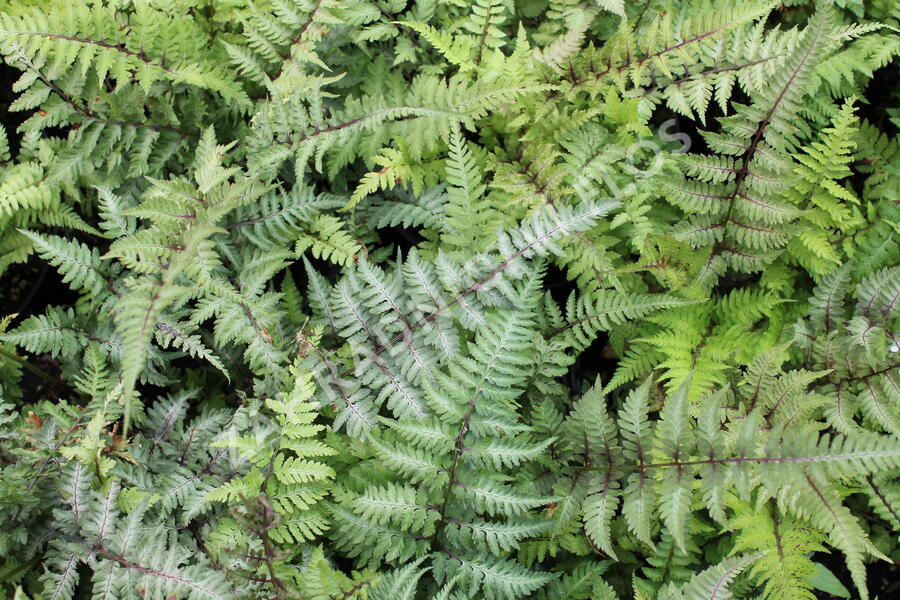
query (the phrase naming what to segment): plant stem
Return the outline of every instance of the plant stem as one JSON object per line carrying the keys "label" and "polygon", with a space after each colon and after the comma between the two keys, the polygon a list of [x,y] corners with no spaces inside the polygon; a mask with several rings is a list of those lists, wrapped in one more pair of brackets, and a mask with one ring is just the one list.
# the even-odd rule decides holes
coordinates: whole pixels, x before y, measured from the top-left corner
{"label": "plant stem", "polygon": [[69,395],[77,395],[77,391],[63,380],[30,363],[27,359],[21,357],[14,353],[9,351],[0,346],[0,356],[16,362],[23,366],[25,369],[49,383],[59,388]]}

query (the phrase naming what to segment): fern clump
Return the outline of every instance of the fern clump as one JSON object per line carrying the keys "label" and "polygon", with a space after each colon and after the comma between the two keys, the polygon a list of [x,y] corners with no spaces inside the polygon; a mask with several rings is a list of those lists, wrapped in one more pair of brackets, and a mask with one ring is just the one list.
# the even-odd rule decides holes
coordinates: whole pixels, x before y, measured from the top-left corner
{"label": "fern clump", "polygon": [[890,2],[768,1],[386,0],[0,1],[0,50],[4,96],[0,138],[0,599],[606,600],[890,598],[900,553],[900,364],[896,114],[891,112],[898,27]]}

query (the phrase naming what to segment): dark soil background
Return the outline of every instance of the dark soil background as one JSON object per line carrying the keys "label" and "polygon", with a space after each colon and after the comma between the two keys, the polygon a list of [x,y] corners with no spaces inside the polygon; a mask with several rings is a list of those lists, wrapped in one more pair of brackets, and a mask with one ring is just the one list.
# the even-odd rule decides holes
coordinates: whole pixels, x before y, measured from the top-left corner
{"label": "dark soil background", "polygon": [[[31,315],[42,313],[49,304],[66,305],[74,303],[77,297],[62,281],[58,273],[38,257],[32,256],[28,262],[11,266],[0,278],[0,318],[15,313],[19,315],[13,324]],[[898,133],[887,112],[886,107],[896,108],[899,73],[896,59],[893,64],[876,72],[866,91],[865,100],[867,104],[860,103],[858,115],[892,136]],[[583,353],[564,380],[577,394],[583,381],[600,373],[607,379],[616,366],[616,360],[605,350],[606,340],[602,337]],[[8,109],[15,96],[12,85],[21,72],[4,64],[0,64],[0,117],[9,137],[11,153],[15,156],[19,147],[16,129],[29,113],[11,113]],[[900,598],[900,565],[882,562],[869,564],[869,585],[872,596],[885,600]],[[59,391],[54,385],[26,370],[22,382],[24,397],[30,401],[56,398]],[[853,589],[843,556],[836,552],[819,554],[814,558],[830,569],[849,589]],[[563,301],[574,287],[560,270],[551,267],[545,282],[557,300]],[[404,250],[422,239],[416,231],[393,228],[382,232],[382,242],[395,244]],[[30,364],[53,376],[59,375],[58,364],[47,355],[28,357]],[[693,122],[679,119],[679,130],[689,135],[695,143],[702,140]],[[725,282],[718,291],[722,293],[742,285],[742,279]],[[306,282],[301,269],[291,269],[299,286]],[[661,122],[675,115],[659,115],[657,119]],[[702,152],[702,147],[694,146],[691,151]],[[819,592],[818,598],[834,598]]]}

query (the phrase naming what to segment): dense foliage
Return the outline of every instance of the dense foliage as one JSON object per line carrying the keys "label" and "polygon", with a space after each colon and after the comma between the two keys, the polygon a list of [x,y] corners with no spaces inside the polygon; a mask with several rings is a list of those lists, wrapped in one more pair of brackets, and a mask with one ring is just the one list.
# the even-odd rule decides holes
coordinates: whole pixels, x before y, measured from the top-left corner
{"label": "dense foliage", "polygon": [[691,0],[0,0],[0,49],[8,78],[0,143],[0,452],[0,598],[29,599],[588,600],[891,598],[900,592],[900,367],[898,347],[900,153],[896,133],[897,6],[889,0]]}

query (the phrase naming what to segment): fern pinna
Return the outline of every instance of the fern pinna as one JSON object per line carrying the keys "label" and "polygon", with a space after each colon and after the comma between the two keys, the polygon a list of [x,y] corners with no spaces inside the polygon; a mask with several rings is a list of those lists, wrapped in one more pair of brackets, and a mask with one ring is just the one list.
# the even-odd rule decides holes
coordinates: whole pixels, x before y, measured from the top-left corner
{"label": "fern pinna", "polygon": [[0,515],[0,599],[604,600],[893,598],[900,550],[900,381],[898,377],[898,148],[890,106],[898,26],[891,2],[531,0],[160,0],[0,0],[0,74],[8,91],[0,102]]}

